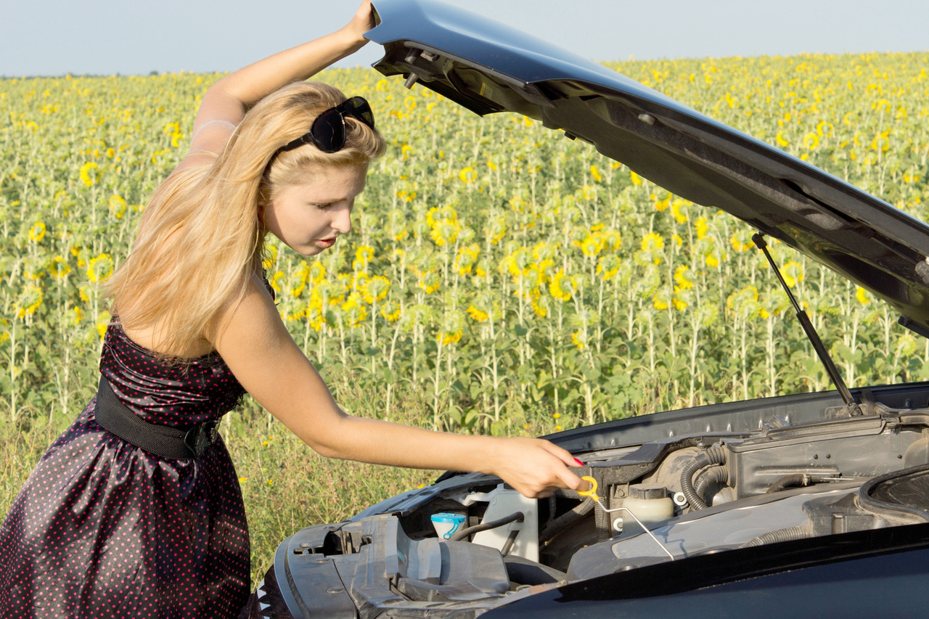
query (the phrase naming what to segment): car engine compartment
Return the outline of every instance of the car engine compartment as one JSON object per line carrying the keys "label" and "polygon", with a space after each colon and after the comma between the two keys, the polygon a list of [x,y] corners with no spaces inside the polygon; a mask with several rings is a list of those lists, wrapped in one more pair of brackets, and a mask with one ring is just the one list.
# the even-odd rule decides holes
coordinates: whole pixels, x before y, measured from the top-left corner
{"label": "car engine compartment", "polygon": [[711,432],[668,437],[636,445],[595,450],[580,454],[586,466],[578,471],[596,479],[601,505],[571,490],[560,490],[543,499],[526,499],[491,476],[455,476],[416,494],[415,508],[367,512],[345,523],[310,527],[297,533],[279,548],[275,566],[278,582],[288,582],[288,605],[350,616],[417,616],[419,610],[429,616],[472,616],[522,597],[569,583],[654,564],[753,546],[911,524],[929,522],[929,409],[895,409],[881,403],[866,403],[854,417],[841,405],[825,410],[820,421],[791,424],[787,418],[749,432]]}

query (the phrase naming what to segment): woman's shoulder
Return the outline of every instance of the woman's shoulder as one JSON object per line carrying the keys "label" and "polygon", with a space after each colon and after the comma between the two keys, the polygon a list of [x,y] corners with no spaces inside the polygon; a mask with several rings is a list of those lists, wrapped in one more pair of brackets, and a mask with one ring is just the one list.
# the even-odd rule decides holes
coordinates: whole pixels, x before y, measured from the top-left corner
{"label": "woman's shoulder", "polygon": [[211,340],[224,359],[229,355],[232,360],[239,354],[247,354],[261,347],[273,346],[285,335],[289,335],[274,304],[272,293],[265,279],[259,273],[253,273],[246,286],[244,293],[238,298],[228,303],[217,313],[211,326]]}
{"label": "woman's shoulder", "polygon": [[215,315],[212,321],[213,333],[218,333],[228,328],[230,323],[245,324],[253,320],[256,325],[267,320],[269,315],[278,316],[274,303],[273,290],[262,272],[256,271],[251,273],[241,294],[229,299]]}
{"label": "woman's shoulder", "polygon": [[130,342],[155,355],[162,355],[168,357],[197,358],[209,355],[216,352],[215,341],[215,333],[223,324],[228,322],[233,312],[247,314],[245,321],[254,321],[257,325],[259,321],[268,319],[267,305],[273,307],[274,292],[264,274],[256,271],[252,273],[247,282],[243,293],[238,299],[224,305],[216,314],[211,322],[216,327],[198,337],[189,341],[182,350],[169,350],[165,343],[165,325],[157,322],[152,324],[138,325],[123,319],[114,305],[113,310],[113,321],[117,323],[121,332]]}
{"label": "woman's shoulder", "polygon": [[172,357],[193,359],[203,357],[215,353],[215,348],[207,338],[199,338],[195,341],[190,342],[188,346],[182,351],[167,350],[164,342],[163,329],[159,324],[139,327],[132,327],[120,322],[119,316],[114,316],[115,325],[128,341],[143,351],[156,356]]}

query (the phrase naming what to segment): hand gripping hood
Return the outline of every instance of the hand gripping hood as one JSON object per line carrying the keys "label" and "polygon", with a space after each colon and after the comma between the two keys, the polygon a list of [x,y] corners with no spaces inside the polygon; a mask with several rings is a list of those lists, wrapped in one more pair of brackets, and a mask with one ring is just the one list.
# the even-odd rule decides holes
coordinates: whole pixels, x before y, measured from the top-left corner
{"label": "hand gripping hood", "polygon": [[404,75],[481,115],[509,110],[539,120],[546,126],[593,144],[598,150],[672,192],[701,205],[723,209],[766,234],[779,239],[852,280],[890,303],[901,316],[901,323],[924,335],[929,335],[929,226],[810,164],[700,114],[620,74],[520,32],[464,10],[432,0],[374,0],[380,23],[366,36],[385,47],[385,56],[373,66],[385,75]]}

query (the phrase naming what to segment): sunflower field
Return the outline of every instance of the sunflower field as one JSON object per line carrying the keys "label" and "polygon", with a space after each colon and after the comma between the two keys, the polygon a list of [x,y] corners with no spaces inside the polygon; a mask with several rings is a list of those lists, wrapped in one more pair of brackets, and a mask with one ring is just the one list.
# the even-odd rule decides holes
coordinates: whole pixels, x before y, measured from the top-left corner
{"label": "sunflower field", "polygon": [[[567,140],[524,117],[506,114],[480,118],[423,88],[409,90],[369,69],[329,70],[318,78],[369,100],[390,147],[387,155],[372,165],[366,190],[356,204],[353,235],[309,261],[272,242],[265,265],[281,316],[347,412],[439,429],[500,434],[537,434],[672,408],[832,387],[766,262],[751,242],[752,229],[727,214],[680,199],[584,144]],[[101,337],[111,316],[98,288],[125,257],[146,198],[185,152],[199,97],[218,75],[168,75],[0,79],[0,243],[0,429],[4,429],[0,509],[4,513],[48,441],[67,426],[95,392]],[[616,63],[608,65],[698,111],[802,158],[926,221],[929,214],[929,53],[707,59]],[[289,506],[265,517],[252,514],[257,568],[267,566],[275,543],[298,527],[339,517],[429,476],[422,472],[370,475],[366,466],[323,465],[252,402],[223,425],[251,511],[270,501]],[[896,325],[897,316],[871,295],[776,241],[771,250],[850,386],[929,379],[929,342]]]}

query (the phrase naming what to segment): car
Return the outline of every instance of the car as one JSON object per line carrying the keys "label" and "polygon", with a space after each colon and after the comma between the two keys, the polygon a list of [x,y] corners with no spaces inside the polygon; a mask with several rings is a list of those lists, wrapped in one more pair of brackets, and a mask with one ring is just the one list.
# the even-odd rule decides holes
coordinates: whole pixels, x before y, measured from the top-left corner
{"label": "car", "polygon": [[[784,284],[797,315],[835,386],[835,390],[708,405],[577,428],[546,437],[583,460],[588,491],[557,491],[550,497],[529,500],[487,474],[446,473],[433,484],[390,498],[343,522],[306,527],[284,541],[255,596],[253,614],[265,617],[629,617],[678,616],[924,616],[929,608],[929,406],[929,382],[849,389],[801,306]],[[929,226],[811,165],[696,112],[613,71],[465,10],[426,0],[374,0],[378,23],[368,36],[386,50],[376,70],[432,90],[478,114],[508,112],[525,115],[592,147],[683,198],[727,212],[758,231],[753,240],[762,252],[773,238],[825,265],[889,304],[903,327],[929,337]]]}

